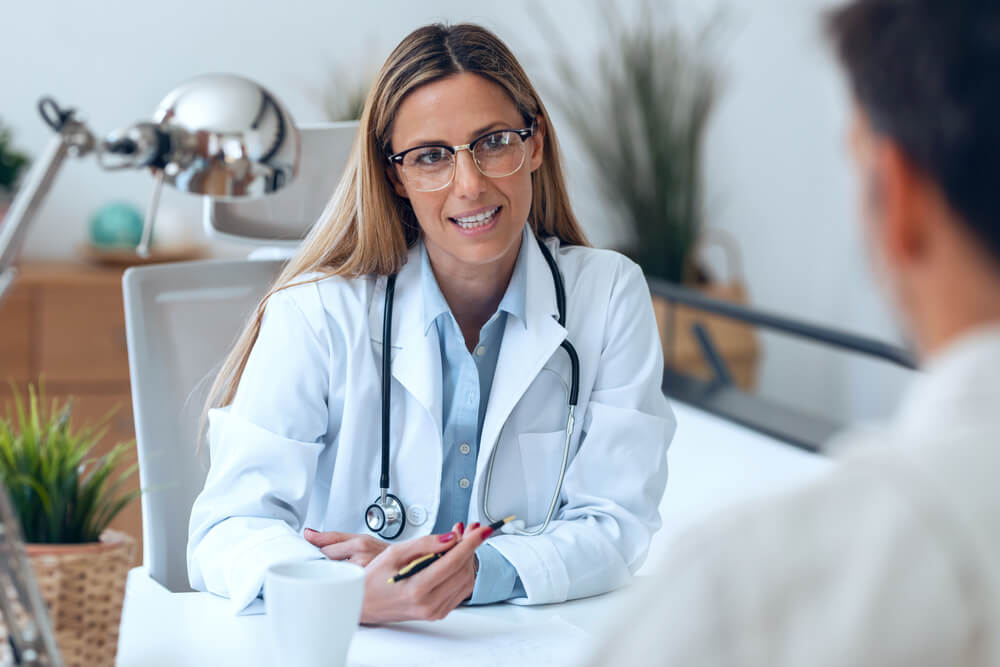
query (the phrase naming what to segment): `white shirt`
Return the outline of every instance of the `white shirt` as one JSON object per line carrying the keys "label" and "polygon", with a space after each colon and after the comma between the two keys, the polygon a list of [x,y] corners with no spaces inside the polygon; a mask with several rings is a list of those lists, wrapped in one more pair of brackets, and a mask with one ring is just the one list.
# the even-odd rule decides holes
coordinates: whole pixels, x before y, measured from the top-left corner
{"label": "white shirt", "polygon": [[836,450],[849,452],[835,473],[785,497],[772,499],[708,522],[681,538],[658,569],[657,582],[639,593],[633,607],[624,614],[593,664],[730,666],[839,665],[905,666],[932,665],[1000,665],[1000,325],[970,333],[934,360],[908,392],[895,419],[885,428],[847,434]]}

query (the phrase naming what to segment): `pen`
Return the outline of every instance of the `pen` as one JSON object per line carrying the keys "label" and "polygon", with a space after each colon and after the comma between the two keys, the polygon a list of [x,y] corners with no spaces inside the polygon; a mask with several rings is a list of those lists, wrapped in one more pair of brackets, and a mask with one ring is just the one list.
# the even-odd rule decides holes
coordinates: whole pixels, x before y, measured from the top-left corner
{"label": "pen", "polygon": [[[448,552],[436,552],[418,558],[412,561],[402,568],[398,573],[388,580],[388,583],[395,583],[414,575],[427,567],[447,553]],[[497,521],[489,525],[489,528],[495,531],[507,523],[515,519],[515,515],[512,515]]]}

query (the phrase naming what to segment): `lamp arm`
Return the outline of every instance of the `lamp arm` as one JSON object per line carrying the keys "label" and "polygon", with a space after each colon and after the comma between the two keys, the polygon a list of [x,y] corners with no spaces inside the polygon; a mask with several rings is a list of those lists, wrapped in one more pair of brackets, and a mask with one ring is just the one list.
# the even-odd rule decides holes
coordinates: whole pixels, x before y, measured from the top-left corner
{"label": "lamp arm", "polygon": [[48,143],[41,157],[29,173],[24,184],[15,197],[0,226],[0,300],[13,279],[15,271],[14,263],[22,247],[27,230],[52,186],[59,170],[68,156],[81,157],[94,150],[94,137],[82,122],[69,118],[58,131],[57,135]]}
{"label": "lamp arm", "polygon": [[150,247],[153,230],[159,205],[160,197],[164,180],[164,174],[162,170],[156,170],[155,175],[154,188],[146,212],[143,222],[143,227],[139,245],[136,248],[136,253],[143,258],[148,258],[150,254]]}

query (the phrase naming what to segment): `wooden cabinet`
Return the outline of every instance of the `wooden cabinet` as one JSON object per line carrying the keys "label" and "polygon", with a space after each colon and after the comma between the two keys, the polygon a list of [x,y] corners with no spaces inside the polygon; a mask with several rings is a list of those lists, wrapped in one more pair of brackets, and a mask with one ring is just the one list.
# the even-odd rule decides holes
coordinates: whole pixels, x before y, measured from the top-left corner
{"label": "wooden cabinet", "polygon": [[49,382],[74,385],[110,384],[128,382],[128,364],[120,272],[113,272],[108,283],[42,285],[38,290],[38,370]]}
{"label": "wooden cabinet", "polygon": [[0,391],[9,390],[9,382],[12,380],[18,383],[27,382],[32,376],[32,356],[31,352],[32,306],[29,291],[15,285],[0,302],[0,376],[4,381]]}
{"label": "wooden cabinet", "polygon": [[[0,410],[6,412],[12,401],[11,381],[25,394],[27,382],[43,382],[47,396],[61,400],[73,399],[72,421],[76,427],[107,419],[107,432],[97,448],[97,454],[104,453],[118,442],[133,441],[135,437],[132,415],[121,281],[122,270],[66,263],[27,263],[22,265],[11,289],[0,301]],[[123,510],[111,526],[134,536],[141,545],[141,520],[140,501],[136,500]],[[131,452],[123,464],[123,469],[136,461]],[[138,488],[139,481],[135,473],[129,488]]]}

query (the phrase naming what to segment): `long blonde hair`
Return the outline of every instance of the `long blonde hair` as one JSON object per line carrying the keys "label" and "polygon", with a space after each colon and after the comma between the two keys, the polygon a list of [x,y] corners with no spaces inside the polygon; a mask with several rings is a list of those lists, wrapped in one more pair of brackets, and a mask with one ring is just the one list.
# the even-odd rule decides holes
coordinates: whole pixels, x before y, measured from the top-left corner
{"label": "long blonde hair", "polygon": [[[566,191],[556,136],[541,100],[519,63],[503,42],[489,30],[473,24],[446,25],[432,24],[413,31],[394,49],[382,67],[366,100],[359,129],[343,176],[323,214],[256,309],[221,368],[208,395],[205,410],[231,404],[253,345],[257,338],[268,298],[282,289],[332,276],[356,277],[370,274],[385,275],[397,273],[406,262],[407,252],[420,238],[420,229],[409,201],[394,192],[386,172],[393,120],[404,98],[418,87],[463,72],[477,73],[504,88],[528,125],[539,117],[545,124],[542,165],[532,174],[532,201],[528,221],[538,237],[558,237],[564,245],[589,245],[573,214]],[[319,275],[300,279],[311,272]]]}

